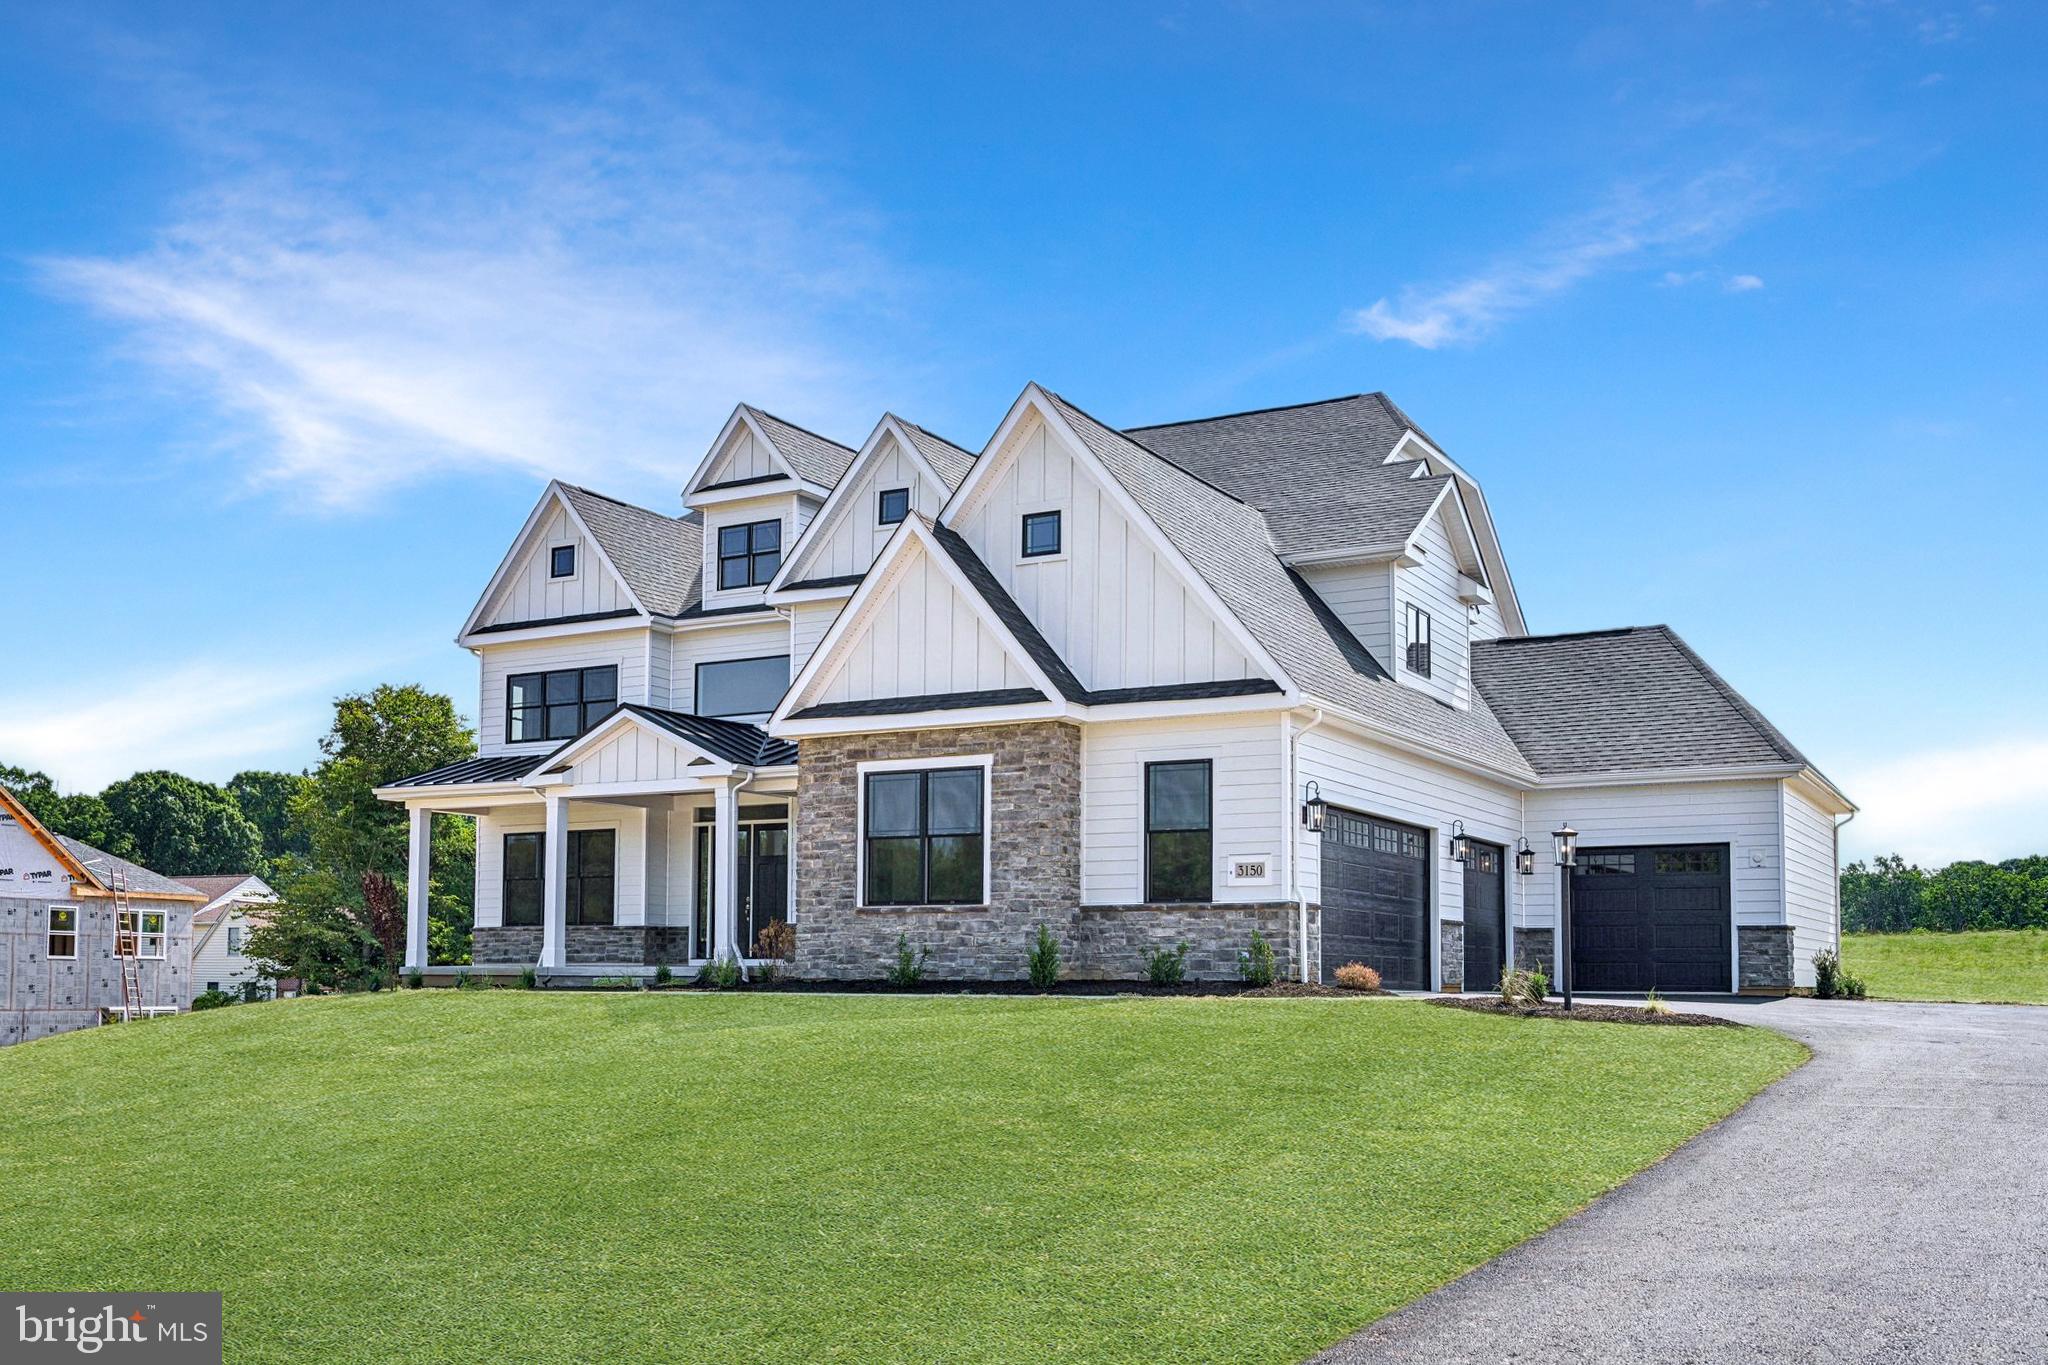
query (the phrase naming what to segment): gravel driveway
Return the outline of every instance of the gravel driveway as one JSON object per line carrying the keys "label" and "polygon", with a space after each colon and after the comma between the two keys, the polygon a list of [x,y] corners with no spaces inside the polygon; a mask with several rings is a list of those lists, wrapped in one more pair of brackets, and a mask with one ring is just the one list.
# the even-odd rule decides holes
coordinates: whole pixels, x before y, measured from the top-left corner
{"label": "gravel driveway", "polygon": [[1681,1004],[1781,1030],[1810,1044],[1816,1057],[1734,1117],[1579,1215],[1318,1356],[1330,1362],[1655,1362],[2048,1362],[2048,1008],[1824,1002],[1795,999]]}

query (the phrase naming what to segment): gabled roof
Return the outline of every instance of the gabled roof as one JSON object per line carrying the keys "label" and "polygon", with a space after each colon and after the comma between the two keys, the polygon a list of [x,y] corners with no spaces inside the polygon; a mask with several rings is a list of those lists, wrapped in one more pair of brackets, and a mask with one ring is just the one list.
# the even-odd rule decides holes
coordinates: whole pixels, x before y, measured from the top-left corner
{"label": "gabled roof", "polygon": [[1474,681],[1530,763],[1544,777],[1666,769],[1747,766],[1810,766],[1804,756],[1745,699],[1714,672],[1666,625],[1559,635],[1516,637],[1474,643],[1472,653]]}
{"label": "gabled roof", "polygon": [[560,491],[626,583],[629,590],[651,614],[672,615],[682,612],[692,591],[699,586],[702,545],[701,523],[695,516],[671,517],[575,485],[561,484]]}
{"label": "gabled roof", "polygon": [[794,764],[797,760],[796,744],[769,735],[760,725],[699,716],[630,703],[619,707],[622,711],[643,719],[731,763],[749,767],[773,767]]}
{"label": "gabled roof", "polygon": [[963,538],[949,528],[919,517],[971,586],[1067,701],[1086,702],[1089,693],[1084,686],[1006,589]]}
{"label": "gabled roof", "polygon": [[944,491],[949,494],[963,481],[976,458],[974,454],[915,424],[897,416],[896,421],[905,431],[944,486]]}
{"label": "gabled roof", "polygon": [[829,488],[836,484],[852,461],[855,452],[849,448],[748,404],[741,404],[742,408],[754,421],[758,429],[801,479]]}
{"label": "gabled roof", "polygon": [[55,834],[55,838],[92,876],[102,887],[112,889],[117,877],[125,876],[128,891],[156,898],[186,899],[202,903],[208,898],[203,893],[183,883],[62,834]]}
{"label": "gabled roof", "polygon": [[193,923],[195,930],[204,928],[217,922],[236,907],[276,901],[276,892],[256,874],[229,874],[220,876],[180,877],[180,881],[207,896],[207,904],[194,914]]}

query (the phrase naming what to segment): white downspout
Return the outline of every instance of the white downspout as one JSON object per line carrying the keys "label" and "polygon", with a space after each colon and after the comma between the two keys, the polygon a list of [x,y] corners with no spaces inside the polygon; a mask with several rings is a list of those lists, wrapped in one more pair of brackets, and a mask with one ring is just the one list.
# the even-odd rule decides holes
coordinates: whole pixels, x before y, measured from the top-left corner
{"label": "white downspout", "polygon": [[1843,817],[1837,820],[1833,827],[1833,844],[1834,878],[1833,893],[1835,940],[1834,950],[1839,956],[1843,947],[1840,850],[1840,831],[1856,818],[1858,811],[1852,809]]}
{"label": "white downspout", "polygon": [[1298,772],[1299,743],[1302,737],[1319,727],[1325,721],[1325,713],[1321,707],[1313,707],[1314,719],[1308,724],[1290,731],[1286,794],[1283,808],[1287,839],[1288,895],[1296,902],[1300,982],[1311,984],[1308,944],[1308,906],[1300,887],[1297,821],[1292,814],[1299,789]]}

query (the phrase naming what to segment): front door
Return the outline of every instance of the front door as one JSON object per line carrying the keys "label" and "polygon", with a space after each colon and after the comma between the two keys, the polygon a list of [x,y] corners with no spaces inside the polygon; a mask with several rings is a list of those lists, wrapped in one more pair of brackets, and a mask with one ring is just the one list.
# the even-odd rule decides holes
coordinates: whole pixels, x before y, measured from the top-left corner
{"label": "front door", "polygon": [[1474,840],[1464,871],[1464,990],[1489,992],[1497,989],[1505,962],[1504,849]]}
{"label": "front door", "polygon": [[774,922],[788,920],[789,826],[785,823],[742,824],[738,830],[739,857],[736,879],[739,901],[739,933],[742,955],[750,957],[761,956],[756,948],[761,932]]}

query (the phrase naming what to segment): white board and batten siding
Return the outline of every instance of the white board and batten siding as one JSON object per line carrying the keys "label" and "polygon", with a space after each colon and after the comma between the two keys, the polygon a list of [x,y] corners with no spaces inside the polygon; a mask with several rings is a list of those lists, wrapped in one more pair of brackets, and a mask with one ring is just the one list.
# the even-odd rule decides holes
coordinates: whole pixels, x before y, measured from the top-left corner
{"label": "white board and batten siding", "polygon": [[1736,924],[1783,924],[1784,910],[1778,781],[1684,783],[1532,790],[1524,802],[1527,837],[1538,851],[1538,873],[1525,881],[1524,923],[1534,926],[1555,926],[1559,876],[1553,859],[1551,832],[1567,821],[1577,830],[1580,849],[1669,844],[1728,844],[1730,852],[1732,909]]}
{"label": "white board and batten siding", "polygon": [[[1186,581],[1121,510],[1112,496],[1035,416],[1022,424],[998,459],[1003,462],[953,527],[973,548],[1086,687],[1106,689],[1263,676]],[[1021,525],[1024,514],[1056,510],[1062,513],[1062,554],[1027,560],[1021,557]]]}
{"label": "white board and batten siding", "polygon": [[543,756],[561,742],[542,740],[514,744],[507,742],[507,683],[512,675],[563,669],[609,666],[618,667],[618,701],[648,703],[650,647],[645,627],[544,640],[480,645],[481,675],[478,719],[479,755],[530,753]]}
{"label": "white board and batten siding", "polygon": [[702,663],[707,663],[791,655],[791,622],[771,612],[761,617],[674,633],[668,646],[669,691],[666,700],[655,704],[686,713],[696,712],[696,667]]}
{"label": "white board and batten siding", "polygon": [[[1392,668],[1399,681],[1462,709],[1470,706],[1469,611],[1458,595],[1460,571],[1444,513],[1440,511],[1426,522],[1413,544],[1421,553],[1418,565],[1396,569],[1393,629],[1397,646]],[[1430,616],[1431,670],[1427,677],[1412,671],[1407,667],[1408,623],[1407,607],[1412,603]]]}
{"label": "white board and batten siding", "polygon": [[802,547],[801,575],[805,579],[836,578],[866,573],[897,527],[879,522],[879,493],[886,489],[907,488],[911,510],[935,518],[947,495],[944,489],[934,482],[905,451],[893,435],[886,435],[853,485],[837,491],[834,511],[810,531],[817,541]]}
{"label": "white board and batten siding", "polygon": [[1804,783],[1793,778],[1781,783],[1785,921],[1794,927],[1794,978],[1796,986],[1812,987],[1814,979],[1813,955],[1824,949],[1839,949],[1839,877],[1837,831],[1834,817],[1812,797]]}
{"label": "white board and batten siding", "polygon": [[[570,830],[611,829],[616,831],[614,923],[624,926],[663,922],[647,919],[649,811],[643,807],[571,801],[569,808]],[[545,832],[545,808],[538,803],[494,808],[477,816],[475,923],[482,928],[502,927],[504,836],[510,833]]]}
{"label": "white board and batten siding", "polygon": [[[1223,903],[1269,902],[1287,899],[1282,854],[1285,809],[1285,757],[1279,713],[1246,714],[1089,724],[1082,729],[1081,903],[1088,905],[1141,904],[1144,900],[1144,775],[1146,763],[1204,758],[1212,763],[1212,867],[1214,899]],[[1238,882],[1231,875],[1234,863],[1261,860],[1265,865],[1265,880]]]}
{"label": "white board and batten siding", "polygon": [[[1454,821],[1462,821],[1468,837],[1503,847],[1512,869],[1512,853],[1522,833],[1522,801],[1519,791],[1373,742],[1329,725],[1302,733],[1298,743],[1296,783],[1316,782],[1323,800],[1334,807],[1428,830],[1432,833],[1431,896],[1436,920],[1463,921],[1463,866],[1451,859],[1449,845]],[[1313,903],[1321,899],[1321,835],[1303,829],[1297,819],[1291,827],[1297,836],[1298,876],[1303,895]],[[1526,880],[1508,872],[1506,892],[1511,919]],[[1437,952],[1436,935],[1430,935],[1431,953]]]}
{"label": "white board and batten siding", "polygon": [[[587,538],[577,531],[565,508],[557,503],[523,557],[511,567],[479,618],[479,625],[502,625],[630,609],[634,606],[616,576],[603,564]],[[552,551],[560,546],[574,546],[575,573],[563,578],[551,577]]]}
{"label": "white board and batten siding", "polygon": [[793,603],[788,609],[790,613],[789,637],[792,677],[804,668],[845,604],[844,599]]}
{"label": "white board and batten siding", "polygon": [[886,580],[866,605],[859,627],[844,640],[825,677],[813,685],[810,702],[840,702],[1035,687],[1024,667],[922,544],[912,544],[893,560]]}

